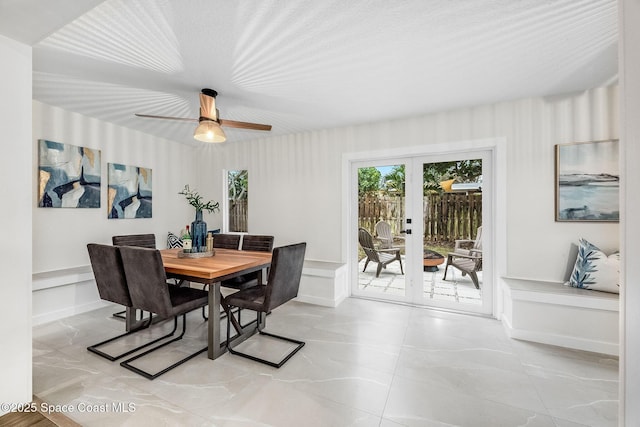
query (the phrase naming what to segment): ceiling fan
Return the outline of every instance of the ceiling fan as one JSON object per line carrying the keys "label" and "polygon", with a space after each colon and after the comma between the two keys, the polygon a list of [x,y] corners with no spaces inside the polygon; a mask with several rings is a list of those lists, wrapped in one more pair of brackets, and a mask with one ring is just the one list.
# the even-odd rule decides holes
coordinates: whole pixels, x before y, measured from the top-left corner
{"label": "ceiling fan", "polygon": [[194,138],[200,141],[207,142],[225,142],[226,136],[221,126],[262,131],[270,131],[272,127],[271,125],[244,122],[222,119],[219,118],[219,112],[215,105],[215,99],[218,94],[215,90],[204,88],[199,95],[200,101],[200,115],[199,119],[151,115],[135,113],[136,116],[146,118],[163,119],[194,122],[199,122],[194,133]]}

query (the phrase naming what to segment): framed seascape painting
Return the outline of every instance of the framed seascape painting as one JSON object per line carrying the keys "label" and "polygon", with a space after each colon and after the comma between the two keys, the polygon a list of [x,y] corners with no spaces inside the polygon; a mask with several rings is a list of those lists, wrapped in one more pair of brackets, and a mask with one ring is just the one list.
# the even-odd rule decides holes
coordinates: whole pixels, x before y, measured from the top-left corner
{"label": "framed seascape painting", "polygon": [[619,222],[619,143],[617,139],[591,142],[566,144],[558,144],[555,148],[556,166],[555,170],[556,180],[556,221],[598,221]]}
{"label": "framed seascape painting", "polygon": [[40,139],[38,143],[38,206],[46,208],[100,208],[101,172],[101,154],[100,150]]}
{"label": "framed seascape painting", "polygon": [[108,163],[108,219],[152,218],[152,169],[115,163]]}

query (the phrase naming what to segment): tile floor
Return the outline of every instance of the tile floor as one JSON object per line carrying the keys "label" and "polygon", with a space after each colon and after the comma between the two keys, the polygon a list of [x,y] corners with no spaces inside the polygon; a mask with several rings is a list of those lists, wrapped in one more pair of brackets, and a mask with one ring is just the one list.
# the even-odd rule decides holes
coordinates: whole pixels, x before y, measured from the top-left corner
{"label": "tile floor", "polygon": [[[423,288],[424,298],[434,300],[456,302],[464,304],[481,305],[481,290],[476,289],[468,275],[463,276],[460,271],[451,266],[447,273],[447,280],[443,280],[445,264],[441,264],[436,272],[423,272]],[[366,257],[359,261],[359,272],[358,281],[360,289],[369,291],[375,294],[386,295],[405,295],[405,275],[401,273],[399,263],[393,262],[383,269],[379,277],[375,278],[376,265],[370,262],[365,271],[363,271]],[[480,286],[482,286],[482,271],[478,275]],[[403,266],[407,266],[403,255]]]}
{"label": "tile floor", "polygon": [[[542,427],[617,426],[618,366],[617,358],[508,339],[499,321],[388,303],[349,298],[335,309],[293,302],[274,310],[267,320],[269,330],[305,340],[307,345],[279,370],[228,354],[212,362],[203,354],[152,382],[87,351],[86,346],[119,333],[123,322],[111,317],[115,307],[108,307],[33,328],[33,393],[50,404],[70,405],[76,411],[67,415],[84,426],[428,426],[517,426]],[[185,348],[196,349],[204,345],[206,328],[199,311],[189,314],[189,336],[180,344],[153,357],[146,366],[181,353]],[[261,336],[257,341],[244,343],[255,348],[268,345]]]}

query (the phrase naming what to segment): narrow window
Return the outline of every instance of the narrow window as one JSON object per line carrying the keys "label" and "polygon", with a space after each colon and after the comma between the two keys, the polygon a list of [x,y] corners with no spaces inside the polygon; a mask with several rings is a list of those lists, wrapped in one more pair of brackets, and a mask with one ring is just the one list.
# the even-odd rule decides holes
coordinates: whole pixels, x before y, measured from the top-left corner
{"label": "narrow window", "polygon": [[248,232],[248,170],[232,170],[228,172],[228,204],[229,210],[228,214],[229,228],[230,232]]}

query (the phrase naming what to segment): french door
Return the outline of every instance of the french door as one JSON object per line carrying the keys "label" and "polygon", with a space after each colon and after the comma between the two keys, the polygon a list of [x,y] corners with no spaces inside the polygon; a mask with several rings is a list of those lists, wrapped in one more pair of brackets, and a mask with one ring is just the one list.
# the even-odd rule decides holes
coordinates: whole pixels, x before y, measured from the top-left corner
{"label": "french door", "polygon": [[[351,228],[357,243],[351,245],[350,261],[352,278],[352,295],[483,314],[491,314],[493,297],[492,243],[492,152],[487,150],[351,162]],[[440,182],[438,178],[447,174],[475,176],[474,182],[461,183]],[[467,240],[459,243],[462,249],[476,248],[471,258],[448,256],[456,251],[453,240]],[[436,187],[446,187],[446,193]]]}

